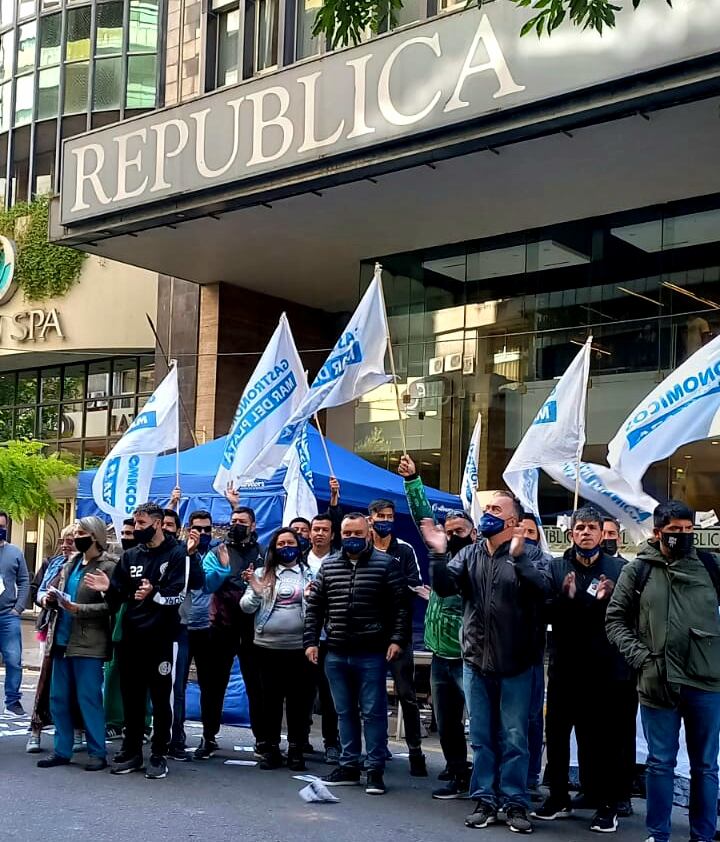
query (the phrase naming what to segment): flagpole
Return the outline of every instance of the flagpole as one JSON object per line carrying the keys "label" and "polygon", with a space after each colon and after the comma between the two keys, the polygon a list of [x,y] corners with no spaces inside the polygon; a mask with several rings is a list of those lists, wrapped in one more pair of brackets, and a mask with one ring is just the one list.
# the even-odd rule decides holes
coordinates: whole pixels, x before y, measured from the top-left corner
{"label": "flagpole", "polygon": [[[178,434],[176,442],[176,447],[175,452],[176,458],[175,462],[176,472],[176,488],[180,488],[180,438],[179,434],[180,426],[180,411],[179,388],[178,389],[178,401],[176,407],[176,417]],[[169,362],[171,367],[177,367],[177,360],[173,359],[169,360]]]}
{"label": "flagpole", "polygon": [[320,423],[317,412],[316,411],[313,415],[320,437],[321,442],[331,477],[336,478],[336,476],[331,461],[325,438]]}
{"label": "flagpole", "polygon": [[[585,379],[583,426],[582,436],[580,438],[575,467],[576,471],[574,497],[573,511],[577,511],[579,503],[580,479],[580,467],[582,459],[582,453],[584,445],[588,403],[589,369],[589,361],[587,367],[588,376]],[[592,333],[585,342],[588,349],[588,361],[592,343],[593,337]]]}
{"label": "flagpole", "polygon": [[391,371],[396,399],[396,403],[398,414],[398,420],[403,451],[403,455],[407,455],[407,446],[405,424],[406,423],[403,419],[402,407],[395,364],[394,355],[387,312],[385,305],[384,292],[382,281],[382,267],[380,263],[376,261],[375,266],[375,276],[378,280],[383,300],[383,309]]}

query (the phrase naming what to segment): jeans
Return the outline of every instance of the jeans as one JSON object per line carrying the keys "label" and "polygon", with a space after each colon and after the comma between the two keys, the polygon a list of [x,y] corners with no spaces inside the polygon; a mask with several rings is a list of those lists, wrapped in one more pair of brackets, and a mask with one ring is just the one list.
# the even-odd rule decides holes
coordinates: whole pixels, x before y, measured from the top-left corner
{"label": "jeans", "polygon": [[326,750],[331,747],[339,748],[339,742],[338,719],[324,665],[328,654],[327,641],[320,641],[318,667],[316,671],[318,692],[321,715],[321,728],[324,746]]}
{"label": "jeans", "polygon": [[409,751],[417,752],[421,750],[422,735],[420,719],[420,713],[415,690],[414,663],[414,654],[413,649],[410,645],[403,649],[399,657],[389,664],[389,668],[394,680],[398,701],[402,709],[406,741]]}
{"label": "jeans", "polygon": [[340,767],[359,767],[361,751],[361,714],[363,726],[368,770],[383,771],[385,767],[388,735],[387,728],[387,697],[386,680],[387,664],[384,653],[346,655],[329,651],[326,659],[325,668],[338,717],[341,747]]}
{"label": "jeans", "polygon": [[544,669],[544,658],[539,663],[532,667],[532,685],[530,701],[530,712],[528,732],[529,767],[528,778],[528,789],[534,789],[539,786],[541,777],[544,733],[545,676]]}
{"label": "jeans", "polygon": [[186,625],[181,625],[177,640],[177,648],[173,681],[172,710],[173,714],[170,747],[179,751],[186,749],[186,734],[184,728],[185,721],[186,693],[189,674],[190,662],[188,629]]}
{"label": "jeans", "polygon": [[69,760],[72,756],[75,721],[74,713],[76,702],[79,707],[86,734],[89,756],[102,759],[106,758],[105,723],[102,689],[103,685],[103,662],[102,658],[78,657],[53,657],[50,697],[50,707],[55,727],[54,749],[56,754]]}
{"label": "jeans", "polygon": [[512,677],[484,676],[469,664],[464,663],[465,697],[470,716],[470,740],[473,751],[473,768],[470,786],[471,797],[487,804],[494,809],[512,806],[528,807],[527,784],[529,759],[528,744],[528,728],[532,679],[532,668]]}
{"label": "jeans", "polygon": [[433,655],[431,663],[431,692],[441,748],[449,773],[454,776],[467,776],[468,771],[467,758],[467,745],[464,729],[464,716],[465,700],[463,682],[463,659],[450,659]]}
{"label": "jeans", "polygon": [[641,704],[641,717],[648,748],[646,775],[647,805],[646,825],[648,833],[658,842],[668,842],[670,836],[674,773],[679,745],[680,725],[684,722],[688,755],[690,764],[690,801],[689,810],[690,838],[696,842],[708,842],[714,839],[716,829],[718,790],[718,747],[720,728],[720,693],[700,690],[681,685],[679,693],[680,699],[678,706],[672,709],[654,709]]}
{"label": "jeans", "polygon": [[22,634],[20,617],[13,610],[0,613],[0,652],[2,656],[6,671],[4,688],[5,694],[5,706],[21,701],[22,666]]}

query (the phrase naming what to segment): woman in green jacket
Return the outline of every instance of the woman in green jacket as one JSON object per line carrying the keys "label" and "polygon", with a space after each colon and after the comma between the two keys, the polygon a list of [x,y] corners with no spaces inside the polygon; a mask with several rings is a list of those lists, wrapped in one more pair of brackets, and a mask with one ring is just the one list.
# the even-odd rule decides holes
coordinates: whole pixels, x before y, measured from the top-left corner
{"label": "woman in green jacket", "polygon": [[109,609],[101,594],[87,587],[84,582],[85,573],[103,571],[110,577],[116,562],[107,555],[107,537],[105,523],[95,516],[78,520],[74,536],[76,552],[63,567],[58,588],[48,590],[47,602],[57,606],[48,631],[47,645],[53,662],[50,698],[50,707],[56,731],[54,753],[37,763],[41,769],[69,764],[72,756],[73,732],[73,698],[77,701],[85,726],[87,737],[89,761],[85,766],[86,771],[98,771],[106,767],[105,722],[102,693],[103,679],[103,664],[111,655],[111,629]]}

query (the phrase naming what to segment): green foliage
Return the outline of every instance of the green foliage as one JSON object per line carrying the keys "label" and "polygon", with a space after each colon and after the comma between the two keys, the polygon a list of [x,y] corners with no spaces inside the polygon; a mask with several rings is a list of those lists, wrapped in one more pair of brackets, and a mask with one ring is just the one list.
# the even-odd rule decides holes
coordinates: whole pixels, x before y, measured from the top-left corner
{"label": "green foliage", "polygon": [[66,294],[79,277],[86,254],[76,250],[51,244],[48,240],[49,197],[39,197],[30,203],[19,203],[8,209],[0,210],[0,234],[16,241],[17,249],[17,259],[15,271],[16,282],[30,301],[39,301]]}
{"label": "green foliage", "polygon": [[20,520],[33,515],[43,515],[53,511],[56,507],[56,503],[49,491],[49,483],[54,480],[68,479],[76,475],[77,468],[58,458],[56,454],[48,456],[44,455],[44,445],[40,442],[20,440],[6,442],[0,446],[0,507],[8,512],[13,519]]}
{"label": "green foliage", "polygon": [[[332,48],[360,43],[368,30],[376,35],[388,18],[391,24],[395,23],[398,10],[403,7],[403,0],[324,0],[315,20],[313,31],[314,36],[322,35],[327,38]],[[508,0],[519,7],[527,7],[538,13],[522,27],[520,34],[524,35],[534,30],[538,36],[551,33],[565,22],[583,29],[593,29],[602,34],[604,27],[614,28],[616,21],[616,14],[623,6],[614,5],[610,0]],[[488,0],[467,0],[467,5],[482,5]],[[642,0],[631,0],[633,8],[637,8]],[[671,7],[673,0],[664,0]]]}

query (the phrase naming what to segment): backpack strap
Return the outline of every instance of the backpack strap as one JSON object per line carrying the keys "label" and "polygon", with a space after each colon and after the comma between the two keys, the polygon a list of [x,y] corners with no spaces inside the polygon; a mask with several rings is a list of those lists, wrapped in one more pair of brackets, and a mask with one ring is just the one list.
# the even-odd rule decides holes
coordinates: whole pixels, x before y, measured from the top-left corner
{"label": "backpack strap", "polygon": [[639,559],[634,582],[633,593],[634,600],[633,607],[633,612],[636,618],[637,625],[639,625],[640,609],[640,602],[642,593],[648,581],[652,571],[652,565],[646,559]]}
{"label": "backpack strap", "polygon": [[697,551],[698,558],[699,558],[706,570],[711,580],[716,591],[718,602],[720,605],[720,570],[715,556],[709,552],[701,551]]}

